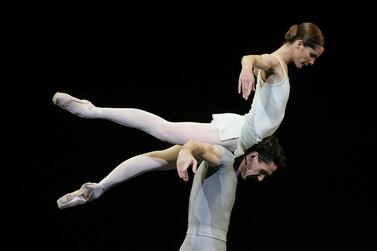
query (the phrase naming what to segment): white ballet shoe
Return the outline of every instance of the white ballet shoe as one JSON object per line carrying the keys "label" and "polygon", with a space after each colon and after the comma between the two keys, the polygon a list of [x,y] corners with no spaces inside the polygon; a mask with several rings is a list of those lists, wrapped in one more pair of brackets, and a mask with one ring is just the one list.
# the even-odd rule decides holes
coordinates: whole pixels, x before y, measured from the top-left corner
{"label": "white ballet shoe", "polygon": [[94,117],[96,109],[96,108],[90,101],[83,99],[79,99],[72,96],[66,93],[56,92],[52,98],[52,102],[63,109],[68,111],[77,116],[85,118],[90,118]]}
{"label": "white ballet shoe", "polygon": [[57,202],[59,209],[64,209],[84,204],[97,198],[103,193],[103,188],[96,183],[91,183],[89,182],[82,185],[81,188],[73,192],[67,194],[58,199]]}

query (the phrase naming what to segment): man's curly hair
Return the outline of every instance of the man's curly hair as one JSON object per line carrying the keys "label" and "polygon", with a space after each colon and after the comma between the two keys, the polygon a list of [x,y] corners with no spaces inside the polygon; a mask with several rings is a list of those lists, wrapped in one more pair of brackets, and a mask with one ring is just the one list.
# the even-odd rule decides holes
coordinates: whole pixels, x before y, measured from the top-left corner
{"label": "man's curly hair", "polygon": [[258,152],[259,156],[259,159],[264,162],[268,163],[273,161],[278,168],[281,168],[286,166],[286,158],[282,147],[280,144],[279,140],[276,136],[272,135],[272,136],[264,138],[262,141],[246,150],[244,156],[253,151]]}

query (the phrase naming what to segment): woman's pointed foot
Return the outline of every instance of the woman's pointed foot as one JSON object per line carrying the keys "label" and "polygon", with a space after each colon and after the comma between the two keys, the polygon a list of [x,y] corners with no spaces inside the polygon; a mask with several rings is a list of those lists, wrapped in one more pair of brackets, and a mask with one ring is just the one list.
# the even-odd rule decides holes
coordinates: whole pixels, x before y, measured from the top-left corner
{"label": "woman's pointed foot", "polygon": [[52,98],[52,102],[63,109],[68,111],[77,116],[85,118],[93,118],[96,112],[96,108],[90,101],[76,98],[66,93],[58,92],[56,92]]}
{"label": "woman's pointed foot", "polygon": [[101,186],[96,183],[91,183],[89,182],[82,185],[81,188],[73,192],[67,194],[61,197],[57,200],[57,204],[59,208],[60,209],[64,209],[84,204],[97,198],[102,194],[104,190],[102,186]]}

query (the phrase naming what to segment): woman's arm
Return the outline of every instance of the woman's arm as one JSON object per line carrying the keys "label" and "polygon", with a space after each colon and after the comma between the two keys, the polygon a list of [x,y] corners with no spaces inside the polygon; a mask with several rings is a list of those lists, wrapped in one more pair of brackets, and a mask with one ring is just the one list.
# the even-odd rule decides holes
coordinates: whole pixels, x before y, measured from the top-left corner
{"label": "woman's arm", "polygon": [[214,145],[213,145],[199,141],[194,140],[190,140],[185,144],[183,146],[179,152],[177,160],[177,169],[179,177],[185,181],[189,180],[187,169],[191,166],[194,173],[196,173],[197,167],[197,157],[209,163],[214,166],[218,166],[220,163],[220,149]]}
{"label": "woman's arm", "polygon": [[247,55],[242,57],[241,63],[242,67],[241,72],[239,78],[238,91],[239,95],[242,92],[243,98],[247,100],[251,92],[256,90],[255,76],[257,75],[258,70],[262,70],[268,73],[268,72],[273,74],[276,70],[280,68],[279,62],[276,57],[275,57],[270,54],[263,54],[261,55]]}

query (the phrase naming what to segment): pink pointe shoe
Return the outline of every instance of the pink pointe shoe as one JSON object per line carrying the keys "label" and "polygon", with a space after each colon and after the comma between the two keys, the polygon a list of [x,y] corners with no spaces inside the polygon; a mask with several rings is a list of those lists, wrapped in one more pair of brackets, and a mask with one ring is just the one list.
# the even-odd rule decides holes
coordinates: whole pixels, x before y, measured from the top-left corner
{"label": "pink pointe shoe", "polygon": [[93,200],[99,197],[99,195],[103,193],[103,188],[96,183],[91,183],[89,182],[82,185],[81,188],[73,192],[67,194],[58,199],[57,202],[59,209],[64,209],[84,204]]}
{"label": "pink pointe shoe", "polygon": [[79,99],[72,96],[68,94],[59,92],[56,92],[52,98],[52,102],[63,109],[68,111],[77,116],[85,118],[93,118],[95,114],[96,110],[96,108],[90,101],[83,99]]}

